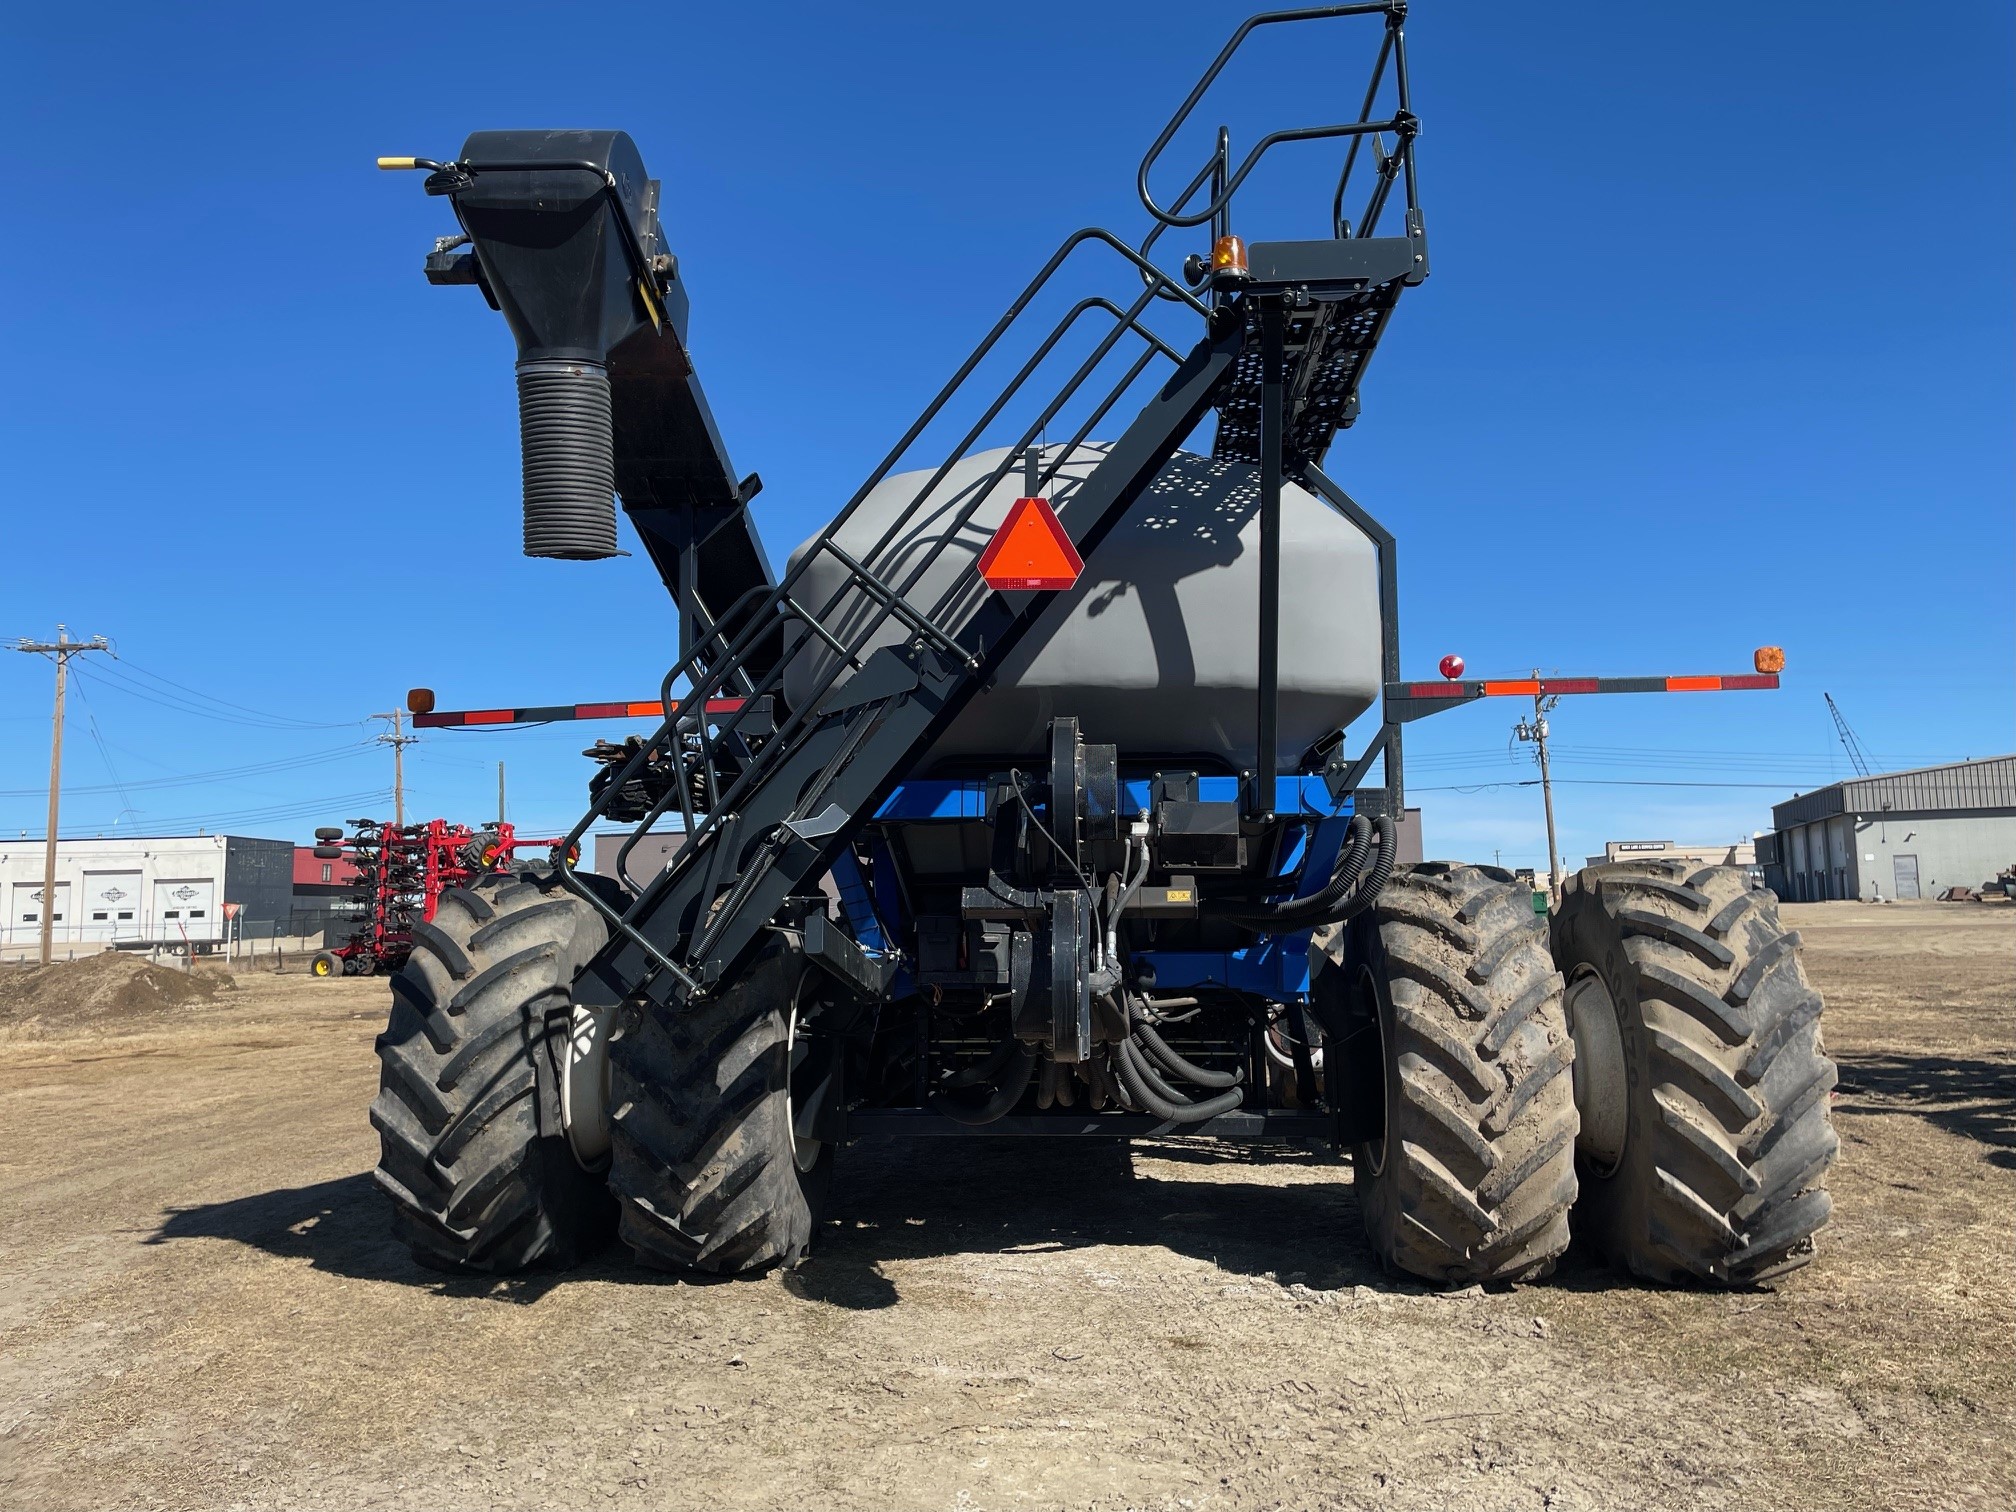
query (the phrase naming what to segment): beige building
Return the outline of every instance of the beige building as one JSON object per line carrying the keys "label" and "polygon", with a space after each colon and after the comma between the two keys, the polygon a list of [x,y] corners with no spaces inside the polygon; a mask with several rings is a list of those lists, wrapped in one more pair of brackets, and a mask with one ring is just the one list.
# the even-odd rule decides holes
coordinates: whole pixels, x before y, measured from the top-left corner
{"label": "beige building", "polygon": [[1677,860],[1693,866],[1732,865],[1748,868],[1756,866],[1756,848],[1754,842],[1742,842],[1729,845],[1685,845],[1669,840],[1626,840],[1606,842],[1604,854],[1589,857],[1585,864],[1592,866],[1634,860]]}

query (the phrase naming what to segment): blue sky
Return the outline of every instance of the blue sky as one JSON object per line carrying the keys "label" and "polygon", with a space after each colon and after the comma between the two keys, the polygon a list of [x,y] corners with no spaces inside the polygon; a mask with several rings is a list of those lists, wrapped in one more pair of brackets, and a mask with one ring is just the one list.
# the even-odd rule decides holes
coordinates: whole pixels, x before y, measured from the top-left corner
{"label": "blue sky", "polygon": [[[469,290],[428,288],[418,262],[448,218],[411,177],[373,172],[379,152],[450,156],[472,128],[622,126],[664,183],[664,220],[693,297],[692,348],[737,465],[767,479],[756,513],[776,557],[825,520],[1052,246],[1082,223],[1145,229],[1130,190],[1137,158],[1239,13],[1208,4],[1031,4],[1008,7],[661,6],[535,7],[12,7],[0,28],[10,188],[0,259],[6,466],[0,635],[107,634],[123,660],[84,658],[68,743],[66,831],[212,829],[283,835],[383,807],[390,761],[364,720],[424,682],[450,707],[644,696],[671,660],[671,608],[642,557],[589,566],[521,558],[509,334]],[[1451,649],[1479,673],[1741,670],[1758,643],[1787,647],[1785,692],[1571,701],[1554,715],[1563,851],[1574,858],[1615,837],[1729,840],[1767,824],[1769,803],[1847,771],[1820,695],[1830,690],[1880,763],[1917,764],[2012,748],[2011,11],[1995,0],[1939,7],[1807,3],[1712,9],[1420,0],[1409,25],[1433,277],[1403,302],[1330,470],[1400,536],[1407,672],[1422,677]],[[1432,853],[1526,865],[1545,858],[1540,805],[1508,700],[1414,725],[1409,769]],[[578,816],[590,726],[427,738],[408,753],[412,811],[478,819],[494,811],[495,761],[509,761],[513,819],[548,829]],[[1366,53],[1343,28],[1258,53],[1208,106],[1237,136],[1348,114]],[[40,832],[47,754],[48,664],[0,656],[0,833]],[[1318,232],[1332,160],[1312,148],[1256,180],[1239,229],[1258,237]]]}

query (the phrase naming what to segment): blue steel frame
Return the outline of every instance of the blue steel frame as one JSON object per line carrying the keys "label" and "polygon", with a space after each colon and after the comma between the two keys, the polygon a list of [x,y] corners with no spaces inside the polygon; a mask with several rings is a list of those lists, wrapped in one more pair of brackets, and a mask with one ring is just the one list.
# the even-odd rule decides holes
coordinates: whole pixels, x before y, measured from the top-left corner
{"label": "blue steel frame", "polygon": [[[1137,951],[1131,959],[1152,965],[1158,989],[1216,986],[1281,1002],[1307,998],[1309,931],[1260,936],[1253,944],[1226,951]],[[1283,776],[1276,779],[1275,812],[1282,817],[1288,849],[1284,869],[1295,872],[1294,898],[1311,895],[1327,884],[1339,856],[1354,809],[1352,795],[1333,796],[1322,776]],[[850,852],[843,852],[832,869],[843,909],[858,943],[873,956],[888,952],[892,938],[907,933],[911,923],[893,857],[880,839],[872,840],[875,882],[871,887]],[[902,824],[985,819],[991,783],[977,779],[911,780],[898,786],[876,811],[876,822]],[[1200,776],[1196,782],[1200,802],[1236,802],[1241,794],[1241,779],[1229,776]],[[1123,810],[1146,814],[1152,805],[1152,778],[1139,775],[1122,779]],[[915,989],[906,967],[893,978],[889,995],[898,999]]]}

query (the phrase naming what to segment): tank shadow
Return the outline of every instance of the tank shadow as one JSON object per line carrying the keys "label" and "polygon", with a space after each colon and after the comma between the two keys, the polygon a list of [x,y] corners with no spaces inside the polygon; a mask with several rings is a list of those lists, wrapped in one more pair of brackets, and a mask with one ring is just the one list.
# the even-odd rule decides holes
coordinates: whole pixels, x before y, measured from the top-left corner
{"label": "tank shadow", "polygon": [[1837,1054],[1840,1076],[1836,1091],[1836,1111],[1865,1115],[1912,1115],[1987,1147],[1985,1159],[1998,1167],[2016,1170],[2016,1060],[1935,1056]]}
{"label": "tank shadow", "polygon": [[1138,1173],[1127,1145],[1103,1141],[948,1139],[862,1144],[846,1151],[836,1173],[833,1218],[809,1261],[784,1278],[786,1288],[800,1297],[850,1309],[882,1308],[901,1300],[892,1269],[931,1258],[1159,1246],[1213,1264],[1229,1275],[1272,1278],[1326,1290],[1362,1285],[1412,1287],[1384,1277],[1364,1243],[1346,1164],[1327,1152],[1159,1141],[1140,1150],[1157,1161],[1197,1166],[1328,1166],[1335,1179],[1278,1186],[1232,1179],[1193,1180]]}
{"label": "tank shadow", "polygon": [[[949,1139],[865,1143],[844,1151],[836,1171],[832,1211],[810,1259],[778,1280],[801,1300],[851,1310],[878,1310],[901,1302],[900,1272],[909,1261],[1155,1246],[1208,1264],[1225,1274],[1329,1291],[1357,1287],[1420,1295],[1436,1288],[1384,1274],[1365,1243],[1346,1161],[1315,1146],[1256,1147],[1203,1140],[1143,1142],[1140,1154],[1165,1167],[1196,1167],[1200,1179],[1139,1170],[1127,1145],[1102,1141]],[[242,1244],[343,1277],[425,1288],[441,1296],[528,1304],[568,1281],[659,1286],[739,1283],[695,1281],[648,1270],[613,1241],[572,1269],[496,1277],[451,1275],[420,1266],[391,1232],[388,1205],[367,1172],[169,1212],[147,1245],[208,1238]],[[1569,1257],[1558,1282],[1579,1291],[1634,1284]],[[1264,1173],[1285,1168],[1311,1172],[1317,1179],[1274,1184]],[[1255,1181],[1219,1168],[1253,1166]]]}

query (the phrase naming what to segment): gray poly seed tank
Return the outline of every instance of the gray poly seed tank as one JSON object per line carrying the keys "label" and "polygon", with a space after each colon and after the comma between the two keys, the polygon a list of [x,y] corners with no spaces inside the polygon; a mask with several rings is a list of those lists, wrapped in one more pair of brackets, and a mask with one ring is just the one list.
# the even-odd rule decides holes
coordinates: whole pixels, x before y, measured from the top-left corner
{"label": "gray poly seed tank", "polygon": [[[953,758],[1034,758],[1046,755],[1046,725],[1056,716],[1076,715],[1085,740],[1119,745],[1123,759],[1211,757],[1235,769],[1250,767],[1256,757],[1258,468],[1179,452],[1091,557],[1076,587],[1061,593],[1010,656],[994,686],[975,696],[919,770]],[[1380,648],[1376,556],[1371,542],[1351,523],[1291,480],[1283,489],[1279,698],[1280,762],[1289,771],[1310,744],[1365,712],[1378,697]],[[914,605],[944,605],[989,592],[975,571],[978,558],[1023,487],[1018,464],[990,491],[944,553],[905,594]],[[956,463],[900,536],[889,581],[900,588],[1007,453],[997,449]],[[864,559],[928,481],[928,471],[892,476],[869,493],[836,538],[844,550]],[[810,606],[836,603],[822,618],[843,638],[873,607],[824,553],[809,568],[800,600]],[[833,661],[831,650],[802,636],[786,673],[786,697],[800,704]],[[1087,444],[1060,469],[1050,494],[1064,523],[1077,535],[1069,500],[1107,448]],[[870,645],[899,643],[905,636],[892,623]],[[791,557],[795,569],[810,542]]]}

